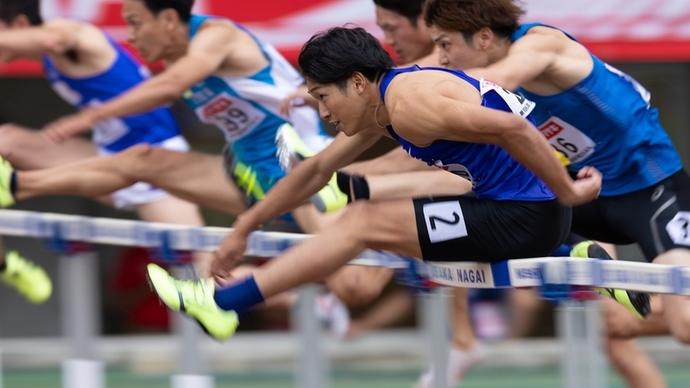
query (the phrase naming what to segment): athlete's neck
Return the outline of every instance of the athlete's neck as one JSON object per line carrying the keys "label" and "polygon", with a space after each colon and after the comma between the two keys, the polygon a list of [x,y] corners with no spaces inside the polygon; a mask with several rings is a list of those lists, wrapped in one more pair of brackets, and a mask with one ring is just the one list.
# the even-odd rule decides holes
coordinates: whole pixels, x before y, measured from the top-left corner
{"label": "athlete's neck", "polygon": [[375,105],[373,105],[373,120],[375,125],[377,129],[381,130],[382,129],[386,130],[386,127],[391,124],[387,109],[386,110],[385,102],[379,93],[381,80],[376,83],[371,85],[375,87],[373,91],[372,101],[375,101]]}
{"label": "athlete's neck", "polygon": [[488,55],[488,65],[494,64],[507,56],[512,43],[509,37],[496,39],[492,45],[487,49]]}
{"label": "athlete's neck", "polygon": [[165,49],[161,59],[167,65],[172,63],[186,55],[190,41],[189,34],[190,28],[189,24],[180,24],[175,30],[170,33],[167,47]]}

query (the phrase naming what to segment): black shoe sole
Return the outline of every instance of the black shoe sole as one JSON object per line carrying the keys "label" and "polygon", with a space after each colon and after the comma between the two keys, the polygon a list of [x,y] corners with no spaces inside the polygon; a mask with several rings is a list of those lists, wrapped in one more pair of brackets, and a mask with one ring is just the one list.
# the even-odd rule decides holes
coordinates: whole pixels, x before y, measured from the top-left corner
{"label": "black shoe sole", "polygon": [[[646,317],[651,312],[650,297],[649,293],[634,291],[626,291],[631,303],[638,313],[644,317]],[[607,251],[594,242],[593,244],[589,245],[587,251],[588,257],[593,258],[598,258],[606,260],[613,260],[613,258],[609,255]]]}

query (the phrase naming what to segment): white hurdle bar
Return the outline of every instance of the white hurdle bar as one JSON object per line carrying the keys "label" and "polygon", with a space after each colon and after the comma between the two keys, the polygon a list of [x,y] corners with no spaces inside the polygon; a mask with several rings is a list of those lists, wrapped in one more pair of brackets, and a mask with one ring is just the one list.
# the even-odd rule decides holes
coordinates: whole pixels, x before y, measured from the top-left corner
{"label": "white hurdle bar", "polygon": [[[462,262],[427,262],[415,261],[416,271],[422,276],[438,284],[454,287],[481,288],[541,287],[541,272],[544,264],[562,266],[566,274],[563,284],[624,289],[666,294],[690,295],[690,267],[607,260],[565,257],[539,257],[503,261],[492,263]],[[95,243],[100,244],[151,247],[165,247],[171,250],[214,251],[233,229],[214,227],[195,227],[128,220],[123,220],[12,210],[0,210],[0,235],[8,235]],[[250,235],[246,255],[269,257],[277,256],[291,246],[311,237],[311,235],[257,231]],[[348,264],[394,268],[409,268],[409,260],[391,253],[367,250]]]}
{"label": "white hurdle bar", "polygon": [[[430,262],[414,261],[415,271],[421,276],[441,285],[454,287],[483,288],[533,287],[542,285],[543,274],[555,272],[558,284],[615,288],[666,294],[690,295],[690,268],[677,266],[581,258],[559,257],[541,257],[488,263],[464,262]],[[232,229],[213,227],[195,227],[127,220],[122,220],[11,210],[0,210],[0,235],[31,237],[60,241],[74,241],[113,245],[159,247],[170,250],[214,251]],[[288,248],[310,237],[309,235],[257,231],[250,235],[246,255],[269,257],[277,256]],[[349,264],[401,269],[410,267],[410,260],[391,253],[366,250]],[[564,335],[573,335],[572,330],[565,330]],[[437,381],[435,385],[439,387],[441,382]],[[574,338],[566,338],[566,342]]]}

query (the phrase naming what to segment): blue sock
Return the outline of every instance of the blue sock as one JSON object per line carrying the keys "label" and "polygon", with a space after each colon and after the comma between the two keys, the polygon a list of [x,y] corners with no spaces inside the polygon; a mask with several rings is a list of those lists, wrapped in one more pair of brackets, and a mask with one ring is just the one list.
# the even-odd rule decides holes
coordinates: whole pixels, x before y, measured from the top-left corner
{"label": "blue sock", "polygon": [[551,256],[558,257],[566,257],[570,256],[570,253],[573,248],[572,246],[564,244],[561,245],[561,246],[557,248],[554,252],[552,252]]}
{"label": "blue sock", "polygon": [[262,303],[264,299],[255,281],[253,275],[224,289],[218,289],[215,291],[214,298],[219,307],[226,311],[233,310],[242,316],[248,309],[257,304]]}

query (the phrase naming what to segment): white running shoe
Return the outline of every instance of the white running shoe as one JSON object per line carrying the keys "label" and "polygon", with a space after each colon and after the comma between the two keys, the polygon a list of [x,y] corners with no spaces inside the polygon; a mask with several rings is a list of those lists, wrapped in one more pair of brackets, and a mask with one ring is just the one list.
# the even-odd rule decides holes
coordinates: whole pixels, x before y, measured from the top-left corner
{"label": "white running shoe", "polygon": [[348,331],[350,324],[350,316],[349,311],[345,305],[331,292],[317,296],[315,306],[316,315],[323,326],[327,328],[334,337],[341,339],[345,337]]}

